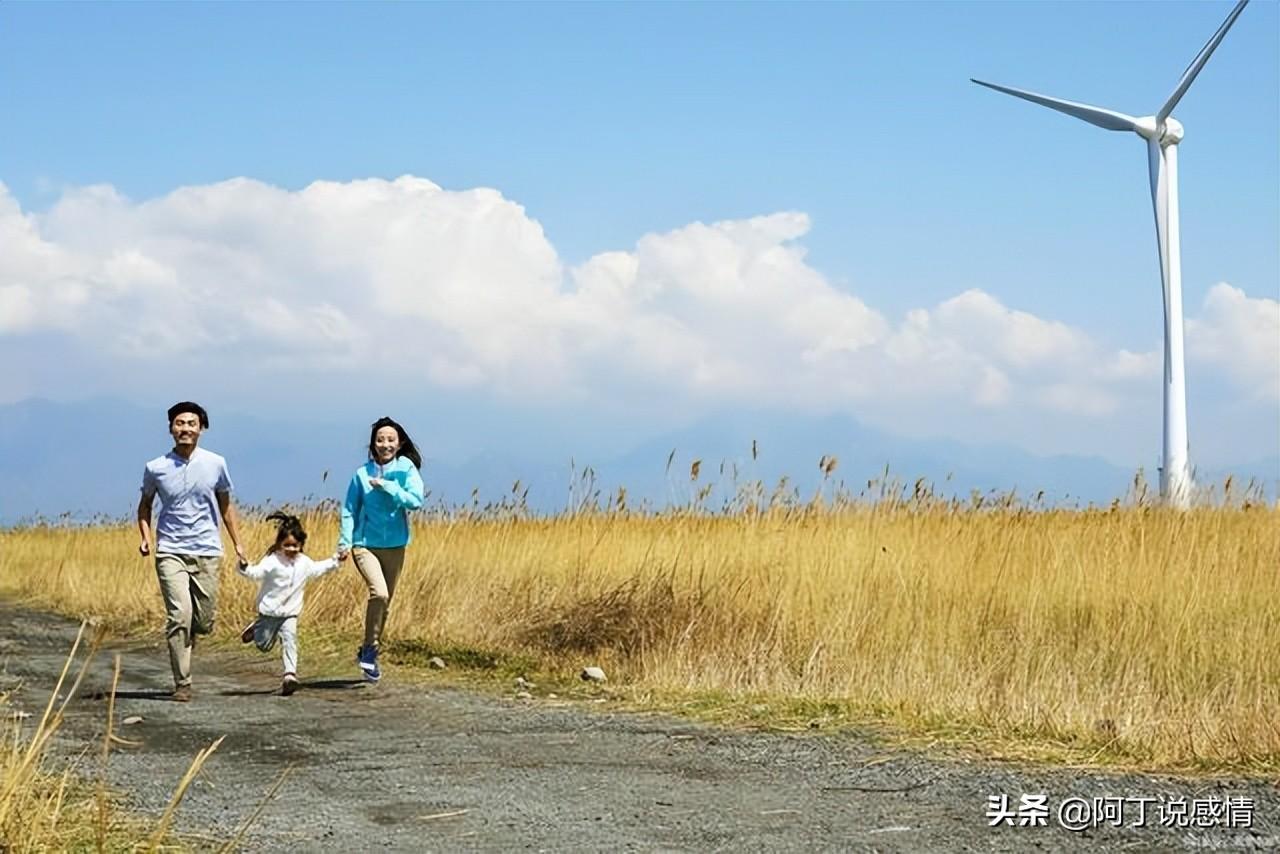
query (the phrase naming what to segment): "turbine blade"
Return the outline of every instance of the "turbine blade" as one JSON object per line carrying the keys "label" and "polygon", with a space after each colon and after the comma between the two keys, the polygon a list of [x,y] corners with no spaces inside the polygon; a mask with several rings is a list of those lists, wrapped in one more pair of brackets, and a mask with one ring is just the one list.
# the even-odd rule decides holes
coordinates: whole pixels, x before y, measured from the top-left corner
{"label": "turbine blade", "polygon": [[1118,112],[1079,103],[1048,97],[1024,90],[994,84],[971,78],[971,82],[1004,93],[1045,106],[1108,130],[1122,130],[1137,131],[1137,120],[1133,117]]}
{"label": "turbine blade", "polygon": [[1181,98],[1189,88],[1225,35],[1247,4],[1249,0],[1239,0],[1224,22],[1187,67],[1175,89],[1158,112],[1156,117],[1157,125],[1161,125],[1172,112]]}

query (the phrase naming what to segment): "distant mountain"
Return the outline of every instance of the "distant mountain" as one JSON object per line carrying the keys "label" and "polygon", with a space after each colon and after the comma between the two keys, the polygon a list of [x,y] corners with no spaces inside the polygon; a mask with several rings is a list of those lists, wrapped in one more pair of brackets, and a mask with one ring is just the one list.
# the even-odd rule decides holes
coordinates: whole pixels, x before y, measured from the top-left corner
{"label": "distant mountain", "polygon": [[[106,398],[64,404],[32,399],[0,407],[0,524],[39,515],[51,518],[66,513],[80,519],[102,513],[113,517],[134,514],[144,463],[173,447],[165,422],[165,413]],[[227,457],[237,492],[251,501],[335,494],[333,483],[322,478],[325,470],[354,469],[362,453],[359,429],[343,431],[328,425],[278,423],[247,416],[223,416],[216,412],[211,413],[211,428],[202,438],[202,445]]]}
{"label": "distant mountain", "polygon": [[[1006,445],[977,446],[942,440],[914,440],[892,436],[842,416],[807,417],[789,413],[743,412],[719,415],[640,443],[625,453],[602,460],[557,458],[490,452],[465,460],[433,460],[428,447],[424,475],[431,504],[490,504],[526,492],[528,505],[537,512],[555,512],[575,503],[607,500],[625,486],[629,507],[687,504],[709,486],[703,506],[718,508],[745,485],[760,481],[767,496],[787,477],[784,491],[803,501],[820,489],[875,494],[886,471],[908,487],[923,477],[943,494],[1016,490],[1025,497],[1043,490],[1046,503],[1103,503],[1126,493],[1135,473],[1095,458],[1068,456],[1039,457]],[[0,525],[34,517],[130,517],[135,510],[143,463],[170,448],[164,413],[108,398],[64,404],[34,399],[0,407]],[[323,424],[284,409],[268,417],[215,413],[201,445],[227,456],[239,503],[253,505],[341,497],[352,471],[364,459],[369,420],[361,417]],[[1280,475],[1280,457],[1233,469],[1238,481],[1262,477],[1271,496]],[[819,460],[828,455],[837,460],[828,477],[819,468]],[[1201,478],[1220,483],[1225,472],[1201,472]],[[691,479],[691,465],[699,460],[698,479]]]}
{"label": "distant mountain", "polygon": [[[599,468],[609,483],[627,484],[629,492],[641,492],[656,502],[687,501],[711,481],[717,484],[707,499],[713,507],[732,495],[736,484],[760,480],[771,494],[784,476],[793,495],[807,501],[822,487],[828,495],[835,488],[850,494],[878,494],[885,481],[902,483],[909,491],[920,477],[941,493],[967,496],[973,489],[983,493],[1015,490],[1028,497],[1043,489],[1046,502],[1101,502],[1124,493],[1134,473],[1095,458],[1065,456],[1041,457],[1006,446],[973,446],[945,440],[914,440],[889,435],[844,416],[799,417],[793,414],[760,412],[718,416],[643,444],[627,455]],[[825,475],[820,466],[824,459],[834,458],[834,468]],[[694,460],[700,461],[698,481],[690,479]],[[669,456],[672,460],[669,472],[664,470]]]}
{"label": "distant mountain", "polygon": [[[132,517],[135,511],[144,463],[172,448],[163,409],[152,410],[110,398],[67,403],[30,399],[0,407],[0,524],[9,525],[25,519],[67,516],[81,521],[95,516]],[[310,413],[283,410],[269,418],[212,412],[210,429],[201,437],[201,446],[226,457],[239,504],[260,505],[342,497],[352,472],[365,458],[370,418],[361,416],[334,423],[317,422]],[[423,470],[431,502],[468,503],[476,487],[485,502],[510,493],[514,480],[537,481],[548,511],[563,505],[563,489],[558,494],[550,485],[568,480],[554,473],[569,465],[523,462],[497,457],[479,457],[459,465],[431,459],[429,455]],[[551,501],[553,493],[561,497],[559,506]]]}
{"label": "distant mountain", "polygon": [[1231,466],[1197,469],[1195,473],[1196,482],[1203,486],[1212,486],[1219,495],[1227,478],[1231,478],[1233,494],[1239,495],[1249,488],[1258,489],[1267,500],[1273,502],[1280,498],[1280,455]]}

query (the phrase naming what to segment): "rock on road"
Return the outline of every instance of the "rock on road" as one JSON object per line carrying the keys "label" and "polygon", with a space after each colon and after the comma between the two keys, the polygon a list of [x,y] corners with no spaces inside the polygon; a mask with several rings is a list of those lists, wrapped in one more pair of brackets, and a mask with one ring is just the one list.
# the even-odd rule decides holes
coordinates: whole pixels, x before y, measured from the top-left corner
{"label": "rock on road", "polygon": [[[396,681],[394,670],[376,687],[351,679],[306,679],[293,697],[279,697],[275,657],[227,650],[197,650],[195,700],[189,704],[170,702],[167,657],[159,636],[147,640],[107,644],[73,700],[59,742],[61,755],[76,756],[103,731],[114,651],[124,660],[115,716],[119,734],[139,744],[114,749],[108,765],[110,782],[127,793],[127,807],[158,816],[197,751],[225,735],[178,810],[177,829],[206,838],[229,838],[286,766],[293,771],[246,836],[246,850],[431,850],[902,851],[1149,850],[1280,847],[1276,788],[1263,782],[1179,780],[1175,778],[1077,772],[935,758],[879,746],[850,734],[789,736],[729,730],[663,716],[613,712],[540,698],[520,701]],[[79,628],[73,621],[0,602],[0,692],[18,686],[14,706],[34,713],[22,725],[31,729]],[[1056,812],[1064,799],[1112,797],[1224,802],[1228,798],[1252,798],[1252,828],[1162,826],[1156,814],[1140,827],[1103,826],[1076,832],[1061,827]],[[1043,826],[988,826],[988,797],[1005,794],[1016,812],[1021,794],[1048,794],[1049,812]],[[93,750],[79,760],[85,773],[98,773],[98,752]],[[1137,809],[1130,801],[1123,818],[1134,823]]]}

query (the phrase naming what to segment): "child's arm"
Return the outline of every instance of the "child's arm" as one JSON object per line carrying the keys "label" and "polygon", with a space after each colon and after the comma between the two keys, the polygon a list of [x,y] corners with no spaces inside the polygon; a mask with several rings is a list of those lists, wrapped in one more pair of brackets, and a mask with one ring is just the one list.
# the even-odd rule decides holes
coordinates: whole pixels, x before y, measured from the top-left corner
{"label": "child's arm", "polygon": [[331,572],[340,566],[340,559],[335,555],[321,561],[316,561],[308,558],[310,563],[308,573],[308,577],[317,577]]}
{"label": "child's arm", "polygon": [[269,564],[271,560],[270,556],[255,564],[238,564],[237,569],[238,573],[247,578],[254,580],[260,580],[266,575],[270,568]]}

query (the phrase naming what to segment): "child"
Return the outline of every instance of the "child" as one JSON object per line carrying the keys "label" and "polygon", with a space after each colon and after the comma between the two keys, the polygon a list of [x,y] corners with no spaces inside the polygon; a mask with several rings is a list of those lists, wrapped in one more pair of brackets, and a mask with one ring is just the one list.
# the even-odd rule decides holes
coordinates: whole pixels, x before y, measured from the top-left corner
{"label": "child", "polygon": [[303,588],[308,580],[336,569],[347,555],[338,555],[317,563],[303,553],[307,535],[298,517],[277,511],[266,518],[278,523],[276,541],[259,563],[253,565],[239,564],[239,573],[261,583],[257,599],[258,618],[241,633],[243,643],[254,642],[262,652],[270,651],[279,636],[281,642],[284,672],[281,693],[287,697],[297,689],[297,637],[296,624],[303,605]]}

